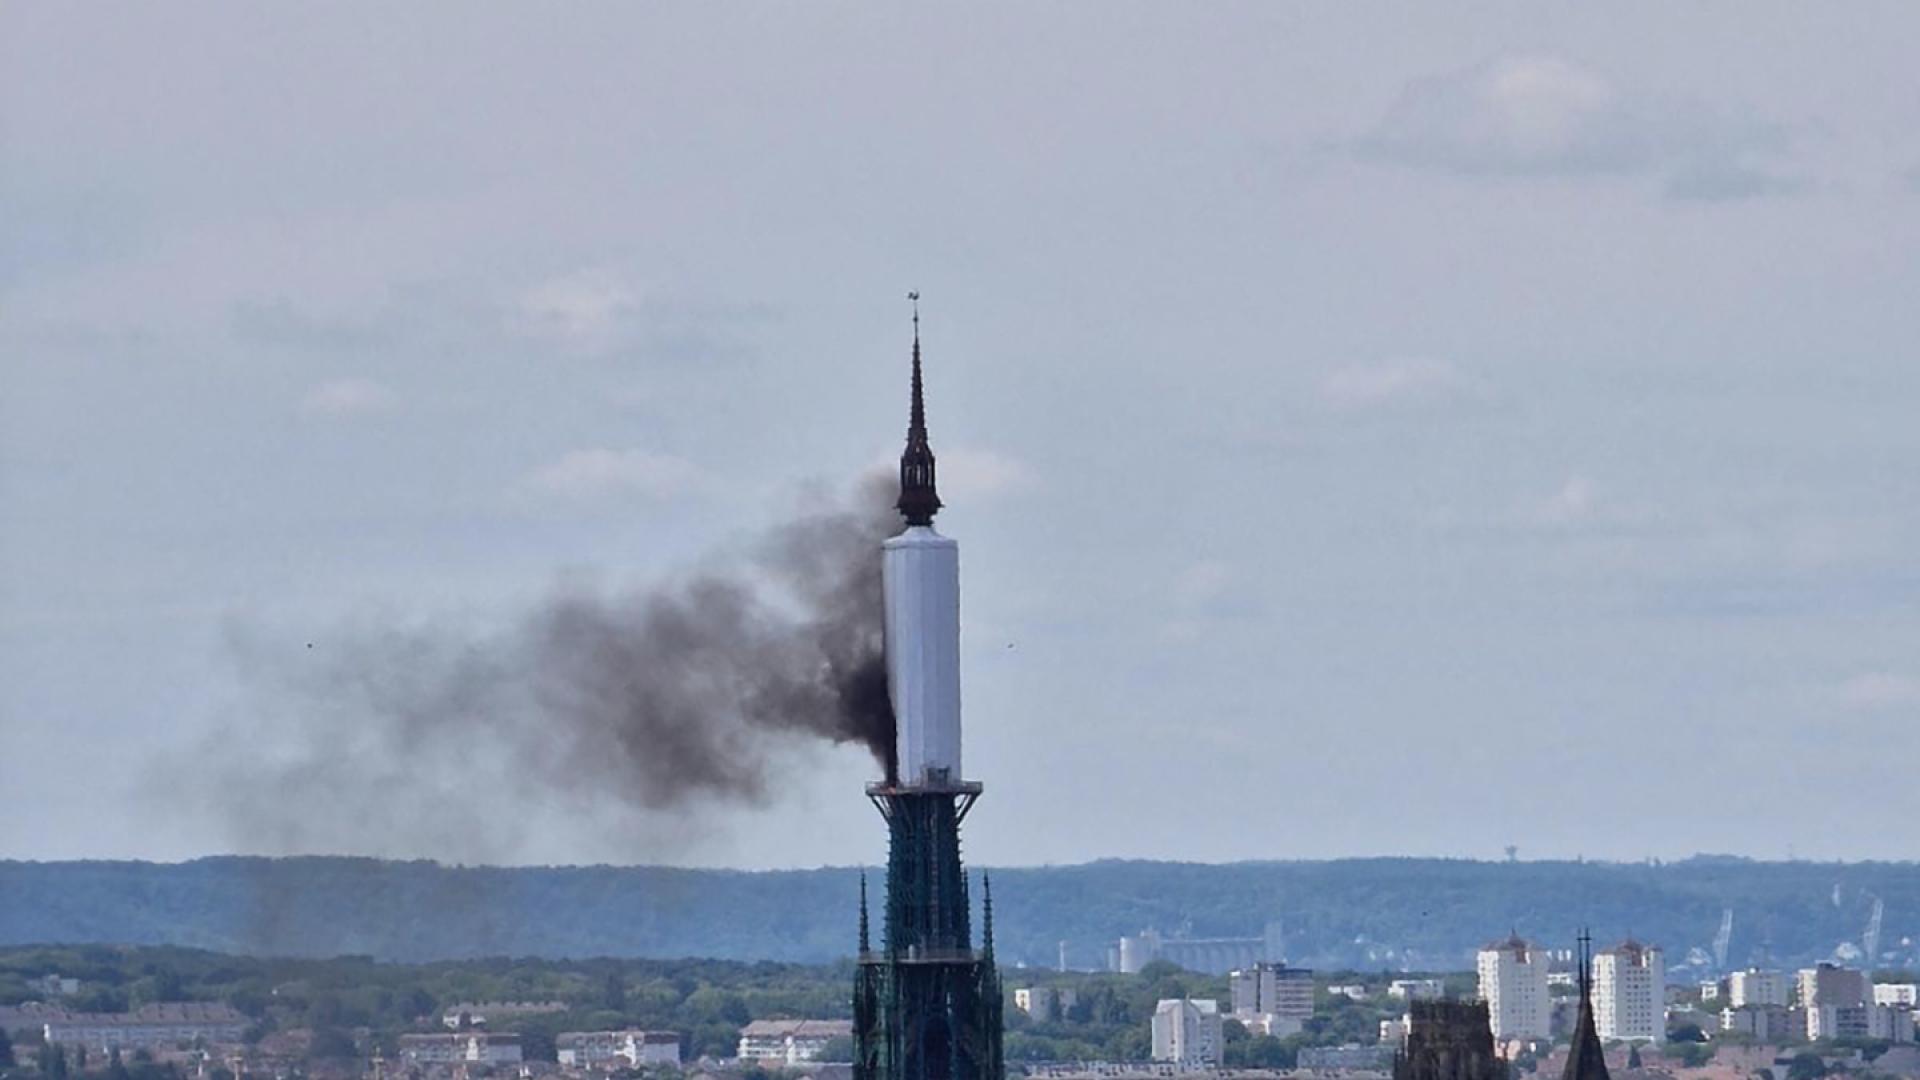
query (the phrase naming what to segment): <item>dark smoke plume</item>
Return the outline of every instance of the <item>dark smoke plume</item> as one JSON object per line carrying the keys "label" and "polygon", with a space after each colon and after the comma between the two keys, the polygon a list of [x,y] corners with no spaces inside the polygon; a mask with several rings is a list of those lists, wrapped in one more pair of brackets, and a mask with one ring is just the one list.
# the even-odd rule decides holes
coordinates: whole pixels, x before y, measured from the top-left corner
{"label": "dark smoke plume", "polygon": [[879,546],[899,526],[886,482],[865,482],[854,502],[783,524],[723,570],[704,570],[631,595],[577,587],[562,589],[534,610],[490,633],[366,623],[320,639],[293,658],[240,642],[241,673],[250,686],[245,713],[211,749],[218,779],[201,794],[252,850],[297,851],[351,844],[393,848],[360,838],[398,835],[414,850],[495,855],[504,845],[477,848],[448,801],[473,797],[466,785],[492,785],[503,799],[676,813],[701,802],[765,804],[779,763],[820,740],[864,745],[889,778],[894,770],[894,723],[884,668]]}

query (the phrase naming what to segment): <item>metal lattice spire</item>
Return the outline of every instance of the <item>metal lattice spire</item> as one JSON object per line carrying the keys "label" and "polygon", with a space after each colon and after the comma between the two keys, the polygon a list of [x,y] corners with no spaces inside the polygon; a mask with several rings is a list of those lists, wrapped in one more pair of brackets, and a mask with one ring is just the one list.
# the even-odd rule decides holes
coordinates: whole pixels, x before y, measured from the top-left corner
{"label": "metal lattice spire", "polygon": [[927,433],[919,330],[918,291],[907,294],[914,305],[910,418],[906,444],[900,462],[900,493],[896,506],[903,515],[908,526],[930,526],[934,516],[943,506],[936,489],[936,464]]}
{"label": "metal lattice spire", "polygon": [[983,872],[983,954],[990,959],[994,951],[993,911],[990,875]]}
{"label": "metal lattice spire", "polygon": [[870,951],[869,923],[866,873],[863,869],[860,875],[859,888],[860,897],[859,902],[858,944],[860,954]]}

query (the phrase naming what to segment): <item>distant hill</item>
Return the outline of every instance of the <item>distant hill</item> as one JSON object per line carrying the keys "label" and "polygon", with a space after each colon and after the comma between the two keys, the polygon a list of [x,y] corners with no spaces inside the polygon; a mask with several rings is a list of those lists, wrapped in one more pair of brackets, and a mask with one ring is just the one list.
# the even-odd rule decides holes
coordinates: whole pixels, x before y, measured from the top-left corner
{"label": "distant hill", "polygon": [[[999,951],[1004,961],[1052,967],[1063,939],[1075,967],[1098,967],[1114,938],[1146,928],[1193,936],[1258,936],[1269,919],[1282,922],[1290,960],[1325,967],[1444,970],[1469,968],[1475,946],[1512,928],[1551,943],[1570,941],[1575,926],[1589,924],[1602,941],[1632,933],[1665,946],[1674,965],[1693,948],[1709,950],[1726,907],[1735,913],[1728,961],[1737,966],[1767,954],[1777,963],[1796,965],[1858,948],[1876,898],[1883,902],[1881,965],[1913,966],[1920,929],[1920,863],[1766,863],[1726,857],[1698,857],[1666,864],[1375,859],[1213,865],[1135,861],[993,871]],[[214,857],[180,863],[0,861],[0,944],[61,943],[172,944],[243,953],[301,956],[361,955],[400,961],[499,956],[705,957],[815,962],[846,956],[855,940],[856,869],[749,872],[640,867],[489,868],[340,857]]]}

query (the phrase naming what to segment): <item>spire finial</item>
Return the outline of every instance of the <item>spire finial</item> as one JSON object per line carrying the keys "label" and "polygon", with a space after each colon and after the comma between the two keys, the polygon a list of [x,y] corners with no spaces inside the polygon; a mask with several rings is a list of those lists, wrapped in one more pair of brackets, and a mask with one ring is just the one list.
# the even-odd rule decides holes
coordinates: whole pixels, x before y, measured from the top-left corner
{"label": "spire finial", "polygon": [[930,526],[934,515],[943,506],[936,492],[936,464],[927,435],[919,331],[918,290],[906,294],[913,305],[913,335],[910,418],[906,447],[901,457],[900,474],[900,495],[896,505],[905,518],[908,526]]}

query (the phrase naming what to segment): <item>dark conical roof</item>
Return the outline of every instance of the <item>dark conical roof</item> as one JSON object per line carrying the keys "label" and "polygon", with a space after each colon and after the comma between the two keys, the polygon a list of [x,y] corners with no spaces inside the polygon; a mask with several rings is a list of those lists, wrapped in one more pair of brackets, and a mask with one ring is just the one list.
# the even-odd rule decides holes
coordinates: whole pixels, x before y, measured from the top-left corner
{"label": "dark conical roof", "polygon": [[912,361],[910,419],[906,445],[900,461],[900,494],[896,505],[909,526],[930,526],[935,513],[943,507],[936,490],[936,464],[927,433],[919,335],[918,292],[908,294],[915,303]]}
{"label": "dark conical roof", "polygon": [[1579,977],[1580,1001],[1578,1018],[1562,1080],[1610,1080],[1602,1045],[1597,1034],[1591,997],[1591,937],[1584,930],[1579,939]]}

